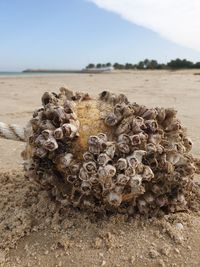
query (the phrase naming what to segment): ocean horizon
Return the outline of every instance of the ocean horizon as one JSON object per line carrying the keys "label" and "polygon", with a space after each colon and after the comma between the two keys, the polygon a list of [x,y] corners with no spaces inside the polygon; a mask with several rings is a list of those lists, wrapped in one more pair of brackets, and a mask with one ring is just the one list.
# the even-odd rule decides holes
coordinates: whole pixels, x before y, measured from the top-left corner
{"label": "ocean horizon", "polygon": [[13,75],[18,75],[22,74],[22,72],[18,72],[8,71],[0,71],[0,76],[4,76],[5,74],[5,76],[10,75],[8,76]]}
{"label": "ocean horizon", "polygon": [[0,77],[9,77],[14,76],[12,77],[19,76],[39,76],[54,75],[61,75],[65,74],[65,75],[69,73],[55,72],[56,73],[52,72],[20,72],[4,71],[0,71]]}

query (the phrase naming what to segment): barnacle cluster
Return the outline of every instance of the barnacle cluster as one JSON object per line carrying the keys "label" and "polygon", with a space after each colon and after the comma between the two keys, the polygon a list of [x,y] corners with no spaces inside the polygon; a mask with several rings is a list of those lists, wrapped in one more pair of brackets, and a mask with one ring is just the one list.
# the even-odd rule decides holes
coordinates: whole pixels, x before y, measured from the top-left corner
{"label": "barnacle cluster", "polygon": [[193,175],[195,171],[194,160],[190,152],[192,145],[191,140],[187,137],[186,130],[177,118],[175,110],[170,108],[150,108],[134,103],[130,103],[124,94],[117,96],[107,91],[102,92],[98,99],[91,99],[88,94],[75,93],[62,87],[59,94],[51,93],[44,93],[42,100],[43,107],[34,112],[27,134],[28,140],[26,150],[22,153],[25,160],[25,168],[27,177],[39,183],[47,189],[55,199],[66,205],[71,205],[78,208],[98,212],[117,212],[131,214],[138,212],[142,214],[149,214],[156,213],[161,210],[165,212],[185,209],[187,202],[184,194],[191,188]]}

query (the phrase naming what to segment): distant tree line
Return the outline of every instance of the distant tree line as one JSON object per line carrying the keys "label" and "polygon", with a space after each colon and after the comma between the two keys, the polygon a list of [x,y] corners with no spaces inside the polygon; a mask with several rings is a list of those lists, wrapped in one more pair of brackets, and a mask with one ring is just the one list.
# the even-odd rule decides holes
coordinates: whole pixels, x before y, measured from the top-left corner
{"label": "distant tree line", "polygon": [[89,65],[85,68],[89,69],[92,68],[99,68],[110,67],[113,65],[110,63],[102,64],[100,63],[96,64],[96,65],[92,63],[88,64]]}
{"label": "distant tree line", "polygon": [[115,63],[113,64],[109,63],[103,64],[100,63],[96,64],[91,63],[85,68],[89,69],[92,68],[96,68],[113,67],[114,69],[123,70],[139,69],[140,70],[150,70],[159,69],[157,70],[166,69],[191,69],[200,68],[200,62],[198,62],[194,63],[185,59],[181,59],[177,58],[177,59],[171,61],[165,64],[161,63],[163,64],[158,63],[157,61],[152,59],[153,60],[146,59],[137,63],[137,64],[128,63],[124,64]]}

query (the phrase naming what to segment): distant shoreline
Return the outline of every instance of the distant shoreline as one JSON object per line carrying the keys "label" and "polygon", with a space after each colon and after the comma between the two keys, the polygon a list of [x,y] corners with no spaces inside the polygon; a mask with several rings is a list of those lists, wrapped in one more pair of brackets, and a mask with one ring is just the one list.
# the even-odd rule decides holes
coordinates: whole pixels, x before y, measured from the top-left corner
{"label": "distant shoreline", "polygon": [[108,75],[115,74],[113,75],[124,74],[128,74],[126,73],[133,74],[142,74],[147,73],[145,74],[152,73],[166,73],[187,74],[200,75],[200,69],[187,69],[175,70],[171,70],[167,69],[169,70],[122,70],[104,71],[98,72],[100,71],[94,72],[96,71],[70,70],[66,70],[62,71],[56,70],[39,70],[41,71],[31,70],[18,72],[0,71],[0,78],[13,77],[24,77],[45,76],[52,76],[63,75],[61,76],[68,75],[76,75],[81,74],[85,75],[86,74],[90,75],[95,74],[104,74]]}
{"label": "distant shoreline", "polygon": [[69,74],[73,73],[77,74],[82,73],[96,73],[94,74],[99,73],[106,73],[111,71],[100,69],[90,69],[74,70],[53,70],[49,69],[51,70],[45,69],[28,69],[21,72],[24,73],[44,73],[49,74],[47,73],[52,74],[53,73],[57,74],[62,73],[60,74],[65,73],[71,73]]}
{"label": "distant shoreline", "polygon": [[99,74],[103,73],[108,74],[113,72],[106,71],[102,71],[98,70],[99,71],[93,70],[25,70],[20,72],[4,71],[0,72],[0,77],[9,77],[14,76],[19,77],[36,76],[56,75],[73,74]]}

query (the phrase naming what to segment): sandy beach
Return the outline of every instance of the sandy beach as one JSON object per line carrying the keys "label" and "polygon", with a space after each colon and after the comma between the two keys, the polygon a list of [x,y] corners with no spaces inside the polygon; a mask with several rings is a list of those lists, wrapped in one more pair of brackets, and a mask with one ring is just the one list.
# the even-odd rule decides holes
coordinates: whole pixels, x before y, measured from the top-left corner
{"label": "sandy beach", "polygon": [[[187,267],[200,266],[199,248],[200,244],[200,213],[193,211],[183,213],[168,215],[161,219],[152,219],[148,220],[137,218],[129,220],[124,216],[118,216],[106,221],[97,221],[87,217],[87,214],[81,214],[71,211],[65,211],[64,214],[56,213],[56,205],[46,198],[45,191],[41,191],[23,177],[21,153],[24,147],[24,143],[0,139],[0,172],[1,193],[0,200],[1,204],[0,231],[1,236],[0,249],[0,266],[46,266],[51,267],[60,266],[142,266],[163,267],[167,266],[176,267],[182,266]],[[64,86],[76,91],[84,91],[96,97],[101,91],[106,90],[127,95],[130,101],[145,105],[149,107],[174,107],[178,112],[178,117],[187,128],[193,143],[193,155],[200,158],[200,125],[199,121],[200,113],[199,107],[200,93],[200,76],[195,74],[196,70],[184,71],[133,71],[115,72],[108,74],[65,74],[10,76],[0,76],[0,121],[25,125],[31,117],[33,111],[41,105],[41,95],[46,91],[58,92],[59,88]],[[10,228],[8,236],[4,227]],[[200,207],[199,203],[195,203],[196,209]],[[196,180],[200,181],[197,175]]]}

